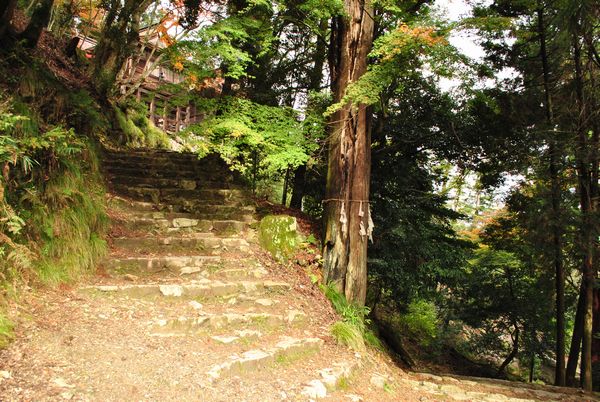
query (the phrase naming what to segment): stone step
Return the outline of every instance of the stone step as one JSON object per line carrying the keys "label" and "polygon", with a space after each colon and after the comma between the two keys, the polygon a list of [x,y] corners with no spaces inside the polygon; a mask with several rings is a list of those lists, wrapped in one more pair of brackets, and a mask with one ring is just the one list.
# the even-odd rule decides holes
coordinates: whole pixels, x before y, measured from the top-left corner
{"label": "stone step", "polygon": [[319,338],[295,338],[284,336],[274,347],[266,349],[260,349],[250,350],[243,353],[230,356],[228,360],[220,364],[213,366],[207,373],[208,377],[213,381],[229,376],[240,375],[250,373],[276,365],[279,361],[288,361],[304,357],[318,352],[323,344],[323,340]]}
{"label": "stone step", "polygon": [[333,392],[343,387],[342,384],[346,386],[353,376],[359,371],[362,366],[362,362],[359,357],[355,357],[355,359],[351,361],[341,361],[335,363],[330,367],[318,370],[319,378],[311,381],[306,384],[301,393],[308,398],[313,399],[325,398],[329,392]]}
{"label": "stone step", "polygon": [[140,150],[138,151],[105,151],[102,156],[103,162],[108,163],[119,161],[131,162],[135,163],[152,162],[162,163],[162,162],[185,163],[193,163],[207,165],[207,166],[220,165],[225,166],[225,162],[217,155],[208,155],[200,159],[197,154],[184,152],[176,152],[168,151],[158,152],[155,150]]}
{"label": "stone step", "polygon": [[203,219],[175,218],[171,220],[167,219],[139,218],[132,216],[124,220],[120,220],[119,224],[124,230],[139,231],[150,231],[155,234],[158,233],[172,234],[179,233],[214,233],[224,235],[233,234],[237,234],[246,230],[249,226],[249,222],[234,220],[211,220]]}
{"label": "stone step", "polygon": [[233,209],[227,212],[205,212],[201,213],[181,212],[156,211],[152,212],[134,212],[127,215],[126,220],[151,220],[162,221],[166,220],[170,222],[172,227],[177,227],[196,226],[189,223],[186,224],[187,221],[210,220],[233,220],[250,223],[255,221],[253,214],[242,211],[241,212],[235,209]]}
{"label": "stone step", "polygon": [[244,326],[245,327],[271,327],[294,324],[304,321],[307,317],[304,313],[298,310],[292,310],[285,314],[272,314],[264,312],[257,313],[253,312],[243,313],[207,314],[201,314],[196,317],[187,317],[183,316],[176,319],[164,320],[159,320],[153,327],[153,333],[157,336],[172,336],[191,335],[196,334],[210,330]]}
{"label": "stone step", "polygon": [[233,335],[218,335],[210,336],[214,341],[223,344],[228,344],[235,343],[243,339],[245,342],[249,342],[258,340],[262,335],[261,331],[253,330],[235,330]]}
{"label": "stone step", "polygon": [[224,183],[232,183],[236,182],[235,176],[227,172],[221,172],[217,171],[211,172],[202,172],[187,168],[172,168],[168,169],[156,167],[149,168],[145,168],[138,166],[133,166],[103,165],[103,171],[110,176],[138,176],[155,178],[174,179],[182,179],[215,181],[218,180]]}
{"label": "stone step", "polygon": [[[108,273],[115,277],[120,277],[134,283],[141,281],[146,282],[151,278],[150,280],[158,279],[162,281],[167,280],[173,280],[184,277],[195,281],[208,279],[215,280],[251,280],[265,278],[269,272],[258,261],[251,259],[246,259],[239,261],[224,259],[218,261],[208,261],[204,264],[199,266],[163,267],[156,265],[150,269],[141,264],[132,267],[132,264],[123,264],[121,265],[111,264],[110,260],[103,266]],[[267,306],[277,302],[276,300],[266,299],[258,299],[248,296],[239,297],[229,300],[230,304],[238,304],[249,303],[263,306]]]}
{"label": "stone step", "polygon": [[139,200],[156,203],[168,203],[184,205],[188,203],[195,205],[202,202],[206,203],[232,205],[247,205],[251,202],[247,199],[247,194],[238,189],[205,189],[187,190],[179,188],[164,188],[160,189],[148,187],[134,186],[115,184],[110,187],[115,193],[133,198]]}
{"label": "stone step", "polygon": [[280,292],[289,290],[291,286],[285,282],[263,281],[239,281],[233,282],[204,279],[183,284],[141,284],[119,285],[102,285],[83,287],[82,291],[94,291],[120,295],[137,298],[152,297],[167,297],[193,299],[201,298],[224,297],[241,294],[261,294],[267,292]]}
{"label": "stone step", "polygon": [[214,236],[212,233],[206,234],[199,233],[191,237],[177,237],[173,236],[169,237],[130,237],[112,238],[112,246],[121,249],[126,249],[132,252],[145,254],[152,253],[163,255],[168,253],[172,253],[188,251],[210,251],[215,249],[224,250],[228,250],[245,251],[249,250],[249,244],[244,238],[227,237],[223,238]]}
{"label": "stone step", "polygon": [[222,259],[218,256],[195,255],[193,256],[142,256],[118,258],[108,258],[101,264],[107,269],[123,272],[129,270],[137,272],[141,271],[156,272],[162,271],[173,272],[178,272],[183,268],[198,268],[218,264]]}
{"label": "stone step", "polygon": [[206,202],[193,201],[182,204],[177,204],[157,203],[135,200],[111,194],[107,202],[109,207],[114,209],[121,210],[128,212],[176,212],[202,214],[215,214],[219,216],[231,216],[237,213],[244,215],[251,215],[255,213],[255,209],[253,205],[238,206],[232,205],[213,204]]}
{"label": "stone step", "polygon": [[121,174],[117,175],[113,174],[108,175],[111,183],[132,186],[137,186],[157,188],[179,188],[188,190],[201,189],[240,189],[239,185],[221,180],[207,179],[209,180],[197,179],[167,178],[160,177],[133,175],[127,175]]}

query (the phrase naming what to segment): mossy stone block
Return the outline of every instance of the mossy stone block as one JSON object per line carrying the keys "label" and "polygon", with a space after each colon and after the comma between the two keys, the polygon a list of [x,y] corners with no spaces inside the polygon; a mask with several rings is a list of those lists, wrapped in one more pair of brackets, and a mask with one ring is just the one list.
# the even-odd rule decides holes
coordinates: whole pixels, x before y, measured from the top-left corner
{"label": "mossy stone block", "polygon": [[284,215],[268,215],[261,220],[259,227],[258,234],[260,245],[265,249],[270,252],[275,259],[281,262],[287,261],[292,255],[297,248],[300,242],[299,236],[297,230],[297,223],[295,217]]}

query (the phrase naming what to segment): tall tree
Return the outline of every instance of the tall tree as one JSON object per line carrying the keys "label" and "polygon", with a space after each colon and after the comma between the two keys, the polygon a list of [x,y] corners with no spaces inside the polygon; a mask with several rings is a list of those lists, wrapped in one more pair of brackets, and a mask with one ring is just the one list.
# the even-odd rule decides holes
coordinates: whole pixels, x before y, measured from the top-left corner
{"label": "tall tree", "polygon": [[560,153],[554,131],[555,125],[553,102],[551,90],[550,75],[547,46],[545,16],[545,8],[542,1],[538,1],[537,13],[540,48],[539,54],[542,62],[542,72],[545,103],[546,121],[549,133],[548,149],[549,159],[549,171],[551,183],[552,225],[553,259],[555,274],[556,306],[556,352],[555,385],[560,386],[565,386],[565,277],[562,256],[562,229],[559,222],[560,218],[560,208],[561,193],[559,175],[559,163]]}
{"label": "tall tree", "polygon": [[[324,217],[325,223],[324,248],[324,279],[332,284],[351,301],[361,304],[365,303],[367,282],[367,247],[368,233],[371,229],[369,205],[371,112],[367,105],[348,102],[331,115],[330,123],[328,168]],[[374,30],[373,8],[369,0],[344,0],[344,15],[334,18],[332,27],[330,51],[330,64],[334,101],[341,102],[350,84],[357,81],[367,70],[367,57],[372,45]]]}

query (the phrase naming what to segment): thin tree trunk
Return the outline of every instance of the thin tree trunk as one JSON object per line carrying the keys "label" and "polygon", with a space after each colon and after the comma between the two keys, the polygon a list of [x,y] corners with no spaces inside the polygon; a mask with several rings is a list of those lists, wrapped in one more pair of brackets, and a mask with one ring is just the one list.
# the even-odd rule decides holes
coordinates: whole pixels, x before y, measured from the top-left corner
{"label": "thin tree trunk", "polygon": [[538,30],[540,41],[540,54],[543,70],[543,78],[545,99],[546,119],[549,132],[549,170],[551,182],[552,228],[553,259],[555,275],[556,305],[556,349],[555,386],[565,386],[565,280],[562,256],[562,233],[560,223],[560,216],[561,212],[560,199],[559,161],[560,157],[554,130],[554,120],[553,101],[550,88],[550,75],[546,42],[546,28],[544,20],[544,10],[541,1],[538,1]]}
{"label": "thin tree trunk", "polygon": [[532,383],[534,379],[535,363],[535,353],[531,353],[530,359],[529,374],[529,383]]}
{"label": "thin tree trunk", "polygon": [[[324,251],[324,278],[327,283],[331,283],[350,301],[363,305],[366,297],[367,273],[367,232],[370,228],[369,221],[370,144],[371,124],[371,111],[364,105],[355,105],[347,104],[331,116],[330,126],[328,170],[324,218],[325,222]],[[332,31],[331,66],[335,101],[339,102],[345,94],[349,83],[357,81],[367,70],[367,56],[372,46],[374,22],[372,18],[373,10],[369,0],[344,0],[345,15],[336,18]]]}
{"label": "thin tree trunk", "polygon": [[574,321],[574,327],[570,347],[568,360],[566,368],[566,385],[572,387],[577,386],[575,378],[579,361],[583,331],[583,323],[585,303],[585,281],[582,281],[580,288],[576,313]]}
{"label": "thin tree trunk", "polygon": [[306,170],[307,168],[305,163],[297,168],[294,173],[293,183],[292,196],[290,202],[290,208],[301,209],[302,207],[302,200],[304,196],[305,190],[305,180]]}
{"label": "thin tree trunk", "polygon": [[286,172],[284,178],[284,182],[282,198],[282,205],[285,206],[287,205],[287,200],[288,186],[290,178],[290,169],[289,166],[286,170]]}
{"label": "thin tree trunk", "polygon": [[579,36],[577,30],[573,35],[573,58],[575,69],[575,79],[576,107],[578,112],[577,133],[577,150],[576,155],[580,206],[582,215],[581,232],[581,240],[583,256],[583,279],[586,283],[585,294],[584,320],[582,348],[582,370],[583,390],[592,391],[592,361],[591,356],[593,316],[593,292],[595,279],[593,255],[594,245],[592,198],[591,178],[589,168],[589,146],[585,127],[586,111],[586,106],[584,98],[583,77],[581,58],[581,46],[579,42]]}
{"label": "thin tree trunk", "polygon": [[506,368],[510,363],[514,360],[518,353],[519,347],[520,329],[516,323],[514,323],[514,331],[511,337],[513,342],[513,346],[511,351],[499,368],[497,374],[498,378],[504,376]]}
{"label": "thin tree trunk", "polygon": [[[308,91],[316,91],[320,90],[323,77],[323,70],[327,52],[327,43],[318,35],[314,56],[315,63],[310,74],[310,79],[308,87]],[[290,203],[290,208],[301,209],[302,205],[302,200],[304,196],[306,173],[306,165],[304,164],[295,169],[294,176],[294,182],[292,191],[292,195]],[[328,21],[327,19],[321,19],[319,27],[319,32],[322,33],[326,32]]]}

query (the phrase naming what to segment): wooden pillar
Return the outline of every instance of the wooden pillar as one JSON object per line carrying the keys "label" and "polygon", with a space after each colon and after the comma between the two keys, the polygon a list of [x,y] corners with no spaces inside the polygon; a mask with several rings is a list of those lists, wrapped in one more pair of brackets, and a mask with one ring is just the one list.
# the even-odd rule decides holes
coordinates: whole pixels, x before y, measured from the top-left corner
{"label": "wooden pillar", "polygon": [[185,126],[187,127],[191,124],[190,123],[191,107],[192,106],[188,104],[186,108]]}
{"label": "wooden pillar", "polygon": [[163,131],[167,132],[167,103],[165,99],[163,110]]}
{"label": "wooden pillar", "polygon": [[179,106],[177,106],[176,111],[176,123],[175,132],[179,132],[180,131],[181,115],[181,107]]}
{"label": "wooden pillar", "polygon": [[139,102],[141,101],[141,91],[139,87],[136,92],[136,101]]}
{"label": "wooden pillar", "polygon": [[156,124],[155,117],[155,111],[156,107],[155,102],[155,97],[153,96],[150,103],[149,112],[149,117],[150,121],[154,124]]}

